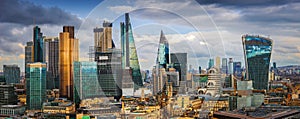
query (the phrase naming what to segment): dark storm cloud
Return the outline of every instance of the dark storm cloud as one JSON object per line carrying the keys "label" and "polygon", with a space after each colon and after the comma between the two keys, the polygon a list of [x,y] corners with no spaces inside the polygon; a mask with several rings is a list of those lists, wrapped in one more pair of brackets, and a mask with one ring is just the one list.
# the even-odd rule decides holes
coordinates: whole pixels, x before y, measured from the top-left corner
{"label": "dark storm cloud", "polygon": [[252,7],[263,6],[273,6],[286,4],[291,3],[300,2],[299,0],[196,0],[199,4],[204,5],[215,4],[220,6],[224,6],[241,7],[250,7],[254,6]]}
{"label": "dark storm cloud", "polygon": [[0,22],[5,23],[13,23],[25,25],[40,24],[38,25],[45,24],[54,24],[65,25],[63,24],[79,26],[81,22],[79,18],[76,16],[66,12],[61,9],[57,7],[45,8],[46,7],[36,5],[32,3],[23,1],[15,0],[1,0],[0,9]]}

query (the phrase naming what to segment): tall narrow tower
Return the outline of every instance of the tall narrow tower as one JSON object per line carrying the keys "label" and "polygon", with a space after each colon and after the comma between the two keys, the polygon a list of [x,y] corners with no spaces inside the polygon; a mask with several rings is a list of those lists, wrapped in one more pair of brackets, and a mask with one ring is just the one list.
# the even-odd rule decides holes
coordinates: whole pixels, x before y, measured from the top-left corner
{"label": "tall narrow tower", "polygon": [[123,22],[120,23],[121,29],[121,38],[122,56],[122,66],[124,70],[127,66],[128,67],[132,69],[132,79],[134,83],[134,88],[136,89],[142,86],[143,86],[142,81],[142,76],[140,71],[140,67],[139,63],[136,49],[134,39],[131,25],[129,15],[129,13],[125,13],[125,23]]}
{"label": "tall narrow tower", "polygon": [[43,57],[44,59],[43,52],[43,37],[40,28],[37,26],[36,25],[33,29],[33,34],[34,50],[34,62],[44,62]]}
{"label": "tall narrow tower", "polygon": [[167,66],[170,62],[170,57],[169,44],[162,30],[161,32],[160,39],[158,48],[157,59],[156,63],[160,66],[156,68],[165,68],[167,71]]}
{"label": "tall narrow tower", "polygon": [[59,48],[60,52],[59,56],[60,66],[60,96],[63,97],[73,100],[73,62],[79,60],[78,49],[79,45],[78,41],[79,40],[74,38],[74,26],[64,26],[63,28],[63,32],[60,33],[60,39]]}

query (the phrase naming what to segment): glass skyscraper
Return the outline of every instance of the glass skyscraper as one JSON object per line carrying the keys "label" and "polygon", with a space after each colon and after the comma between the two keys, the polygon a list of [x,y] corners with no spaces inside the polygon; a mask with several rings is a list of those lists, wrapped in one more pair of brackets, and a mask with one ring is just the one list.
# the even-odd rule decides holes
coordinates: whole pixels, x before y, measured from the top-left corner
{"label": "glass skyscraper", "polygon": [[76,61],[75,63],[74,61],[74,77],[73,75],[74,83],[74,102],[78,105],[82,99],[92,98],[99,97],[101,92],[100,87],[98,80],[97,69],[97,62],[80,62]]}
{"label": "glass skyscraper", "polygon": [[177,69],[175,70],[179,72],[180,81],[186,81],[187,65],[187,53],[171,53],[171,63],[173,64],[173,68]]}
{"label": "glass skyscraper", "polygon": [[28,63],[27,65],[27,69],[28,75],[26,75],[26,97],[27,109],[30,110],[38,110],[42,109],[42,105],[46,98],[46,65],[47,64],[38,62],[36,63]]}
{"label": "glass skyscraper", "polygon": [[59,75],[60,83],[60,89],[59,87],[60,92],[60,96],[63,97],[73,100],[73,62],[75,61],[79,61],[79,40],[74,37],[74,26],[63,26],[63,32],[60,33],[59,42],[59,65],[60,71]]}
{"label": "glass skyscraper", "polygon": [[116,99],[120,99],[122,95],[121,87],[122,87],[121,81],[122,75],[122,68],[121,61],[122,63],[121,51],[120,49],[116,49],[114,43],[112,39],[112,23],[105,21],[103,23],[103,28],[95,28],[94,31],[94,53],[91,54],[94,55],[94,59],[97,63],[98,80],[100,85],[100,87],[102,90],[101,96],[112,97]]}
{"label": "glass skyscraper", "polygon": [[127,67],[131,68],[132,72],[132,79],[134,83],[134,89],[138,89],[139,87],[143,86],[142,76],[141,74],[139,62],[135,45],[132,29],[129,16],[129,13],[125,13],[125,23],[123,22],[120,23],[121,28],[121,39],[122,57],[122,68],[124,69]]}
{"label": "glass skyscraper", "polygon": [[233,58],[229,58],[228,65],[228,74],[233,74]]}
{"label": "glass skyscraper", "polygon": [[247,71],[246,78],[248,80],[253,80],[253,88],[256,89],[263,90],[267,90],[268,88],[268,77],[272,48],[273,41],[269,38],[259,36],[251,35],[243,35],[242,38],[244,52],[246,68],[246,73]]}
{"label": "glass skyscraper", "polygon": [[214,59],[212,58],[210,59],[209,60],[208,65],[208,69],[212,68],[214,65]]}
{"label": "glass skyscraper", "polygon": [[16,65],[3,65],[3,71],[5,79],[7,84],[15,83],[19,83],[20,81],[20,68]]}
{"label": "glass skyscraper", "polygon": [[44,62],[43,49],[44,51],[43,46],[43,34],[41,32],[40,28],[37,26],[36,25],[33,29],[33,34],[34,50],[34,62]]}
{"label": "glass skyscraper", "polygon": [[227,74],[228,73],[228,69],[227,58],[222,58],[222,65],[221,70],[222,68],[222,73]]}
{"label": "glass skyscraper", "polygon": [[161,32],[160,39],[158,49],[157,60],[156,62],[159,66],[156,68],[165,68],[167,70],[168,67],[167,66],[170,62],[170,57],[169,44],[162,30]]}
{"label": "glass skyscraper", "polygon": [[25,48],[25,75],[27,75],[26,69],[27,65],[26,64],[29,63],[35,62],[34,61],[34,54],[33,41],[29,41],[28,43],[27,41]]}
{"label": "glass skyscraper", "polygon": [[47,85],[47,89],[59,89],[59,41],[58,37],[51,37],[47,38],[44,38],[44,60],[46,64],[47,62],[47,79],[46,83]]}

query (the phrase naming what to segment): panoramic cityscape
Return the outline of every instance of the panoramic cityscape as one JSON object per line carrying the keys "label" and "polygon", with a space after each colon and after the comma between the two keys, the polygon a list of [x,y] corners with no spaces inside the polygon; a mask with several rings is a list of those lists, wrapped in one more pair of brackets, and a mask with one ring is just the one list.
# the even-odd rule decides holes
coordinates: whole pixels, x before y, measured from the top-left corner
{"label": "panoramic cityscape", "polygon": [[153,0],[149,1],[137,0],[92,0],[88,1],[74,0],[65,0],[61,1],[47,0],[38,1],[32,0],[2,0],[0,7],[0,66],[0,118],[9,119],[106,119],[246,119],[292,119],[300,118],[300,44],[299,40],[300,24],[300,1],[278,1],[274,0],[254,1],[238,1],[226,0],[222,1],[196,0]]}

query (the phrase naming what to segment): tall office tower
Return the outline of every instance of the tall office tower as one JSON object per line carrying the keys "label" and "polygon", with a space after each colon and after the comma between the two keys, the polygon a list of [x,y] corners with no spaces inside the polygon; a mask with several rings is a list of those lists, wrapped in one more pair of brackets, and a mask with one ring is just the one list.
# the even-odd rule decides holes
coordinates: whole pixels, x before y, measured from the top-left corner
{"label": "tall office tower", "polygon": [[94,31],[94,43],[95,51],[94,55],[95,55],[94,61],[96,61],[98,65],[97,66],[98,77],[99,83],[103,93],[102,96],[111,97],[115,97],[115,99],[119,99],[122,95],[121,84],[122,72],[122,66],[121,64],[122,60],[121,54],[121,50],[117,49],[115,49],[114,43],[112,39],[112,23],[104,21],[103,24],[103,28],[95,28]]}
{"label": "tall office tower", "polygon": [[27,69],[26,69],[29,74],[26,78],[26,97],[27,109],[30,110],[40,110],[42,109],[42,105],[46,98],[46,64],[44,63],[37,62],[35,63],[28,63],[27,65]]}
{"label": "tall office tower", "polygon": [[222,58],[222,73],[227,74],[228,72],[227,58]]}
{"label": "tall office tower", "polygon": [[208,65],[208,69],[212,68],[214,65],[214,59],[210,58],[212,59],[209,59]]}
{"label": "tall office tower", "polygon": [[101,89],[98,81],[97,66],[97,62],[86,62],[88,61],[81,62],[75,61],[74,64],[74,101],[77,106],[79,104],[81,100],[91,98],[99,97],[100,93],[102,93],[100,89]]}
{"label": "tall office tower", "polygon": [[110,97],[115,97],[115,99],[120,99],[122,95],[122,89],[121,91],[122,86],[121,82],[122,76],[121,56],[121,50],[117,49],[110,49],[104,52],[96,52],[98,56],[96,59],[96,60],[98,63],[97,70],[98,68],[98,77],[99,83],[104,94],[103,96]]}
{"label": "tall office tower", "polygon": [[114,47],[114,44],[112,40],[112,23],[105,21],[103,23],[103,28],[95,28],[94,31],[94,44],[96,48],[95,50],[98,52],[104,52]]}
{"label": "tall office tower", "polygon": [[64,26],[63,29],[63,31],[65,31],[60,33],[59,50],[60,74],[59,72],[60,86],[60,95],[61,97],[65,97],[71,100],[73,100],[73,63],[74,61],[78,61],[79,58],[78,53],[78,48],[79,46],[78,39],[74,38],[74,27],[72,26]]}
{"label": "tall office tower", "polygon": [[18,101],[18,99],[17,95],[15,91],[15,89],[13,85],[1,85],[0,83],[0,106],[3,105],[17,105]]}
{"label": "tall office tower", "polygon": [[16,65],[3,65],[3,71],[5,79],[7,84],[15,83],[19,83],[20,81],[20,68]]}
{"label": "tall office tower", "polygon": [[246,79],[248,80],[252,80],[254,89],[263,90],[267,90],[268,88],[268,77],[272,48],[273,41],[269,38],[259,36],[251,35],[243,35],[242,38],[244,52],[246,69]]}
{"label": "tall office tower", "polygon": [[233,70],[233,58],[229,58],[228,67],[228,74],[233,74],[234,73]]}
{"label": "tall office tower", "polygon": [[[28,63],[30,63],[34,62],[34,54],[33,41],[30,41],[26,43],[25,50],[25,72],[26,70],[26,64]],[[26,71],[25,74],[26,76]]]}
{"label": "tall office tower", "polygon": [[233,74],[238,77],[241,77],[242,75],[242,71],[241,62],[233,62]]}
{"label": "tall office tower", "polygon": [[59,41],[58,37],[47,37],[45,38],[44,39],[44,60],[46,64],[47,62],[47,78],[46,83],[47,89],[59,89]]}
{"label": "tall office tower", "polygon": [[73,38],[74,39],[75,38],[74,31],[74,26],[63,26],[63,32],[68,32],[69,33],[69,37],[70,39]]}
{"label": "tall office tower", "polygon": [[[168,66],[170,63],[170,59],[169,44],[163,32],[164,31],[161,31],[159,43],[158,48],[156,63],[155,70],[154,68],[156,74],[152,75],[157,77],[154,77],[154,83],[156,84],[153,84],[154,88],[153,93],[156,94],[159,92],[160,92],[164,91],[162,90],[165,83],[164,81],[168,81],[164,78],[166,78],[166,70],[168,70]],[[163,73],[165,74],[160,74]]]}
{"label": "tall office tower", "polygon": [[220,69],[221,60],[219,56],[217,56],[216,59],[216,63],[215,64],[216,68],[219,68]]}
{"label": "tall office tower", "polygon": [[132,79],[134,83],[134,89],[138,89],[139,87],[143,86],[141,73],[140,71],[140,67],[139,63],[136,49],[134,39],[130,21],[129,14],[130,13],[125,13],[125,23],[123,22],[120,23],[121,28],[121,40],[122,58],[122,68],[125,69],[126,67],[130,67],[132,70]]}
{"label": "tall office tower", "polygon": [[43,34],[41,32],[40,28],[37,26],[36,25],[33,29],[33,34],[34,50],[34,62],[44,62],[43,57],[44,57],[43,54],[43,49],[44,51],[43,44]]}
{"label": "tall office tower", "polygon": [[160,68],[157,73],[157,69],[158,68],[154,67],[152,75],[153,79],[153,95],[155,95],[160,92],[163,92],[163,88],[165,85],[166,81],[168,81],[167,79],[167,75],[165,70],[164,68]]}
{"label": "tall office tower", "polygon": [[170,58],[169,44],[162,30],[161,31],[160,39],[159,43],[157,57],[156,64],[160,65],[156,68],[165,68],[167,70],[168,67],[167,66],[170,62],[170,60],[169,56]]}
{"label": "tall office tower", "polygon": [[180,81],[186,81],[187,65],[187,53],[171,53],[171,63],[173,64],[173,68],[175,68],[179,73]]}
{"label": "tall office tower", "polygon": [[198,73],[201,74],[202,72],[202,67],[200,65],[198,68]]}

